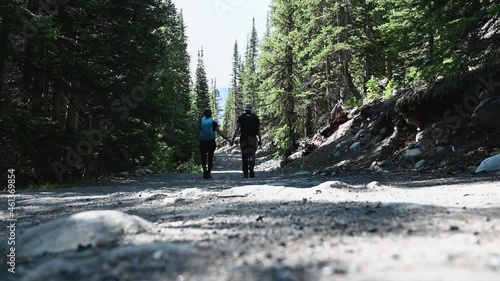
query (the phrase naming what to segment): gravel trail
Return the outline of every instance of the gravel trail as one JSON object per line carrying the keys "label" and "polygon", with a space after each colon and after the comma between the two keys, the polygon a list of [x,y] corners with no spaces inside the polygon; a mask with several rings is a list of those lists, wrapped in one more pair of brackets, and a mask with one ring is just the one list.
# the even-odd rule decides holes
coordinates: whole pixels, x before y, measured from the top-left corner
{"label": "gravel trail", "polygon": [[[318,177],[305,174],[287,175],[258,171],[255,179],[242,179],[239,155],[218,154],[212,180],[203,180],[199,174],[161,174],[132,179],[119,179],[93,186],[39,191],[22,191],[17,194],[16,250],[16,274],[9,274],[6,268],[7,230],[2,230],[0,237],[2,251],[0,280],[253,280],[257,281],[328,280],[487,280],[500,281],[500,175],[475,176],[467,175],[443,178],[424,174],[367,174],[345,177]],[[7,195],[3,193],[0,197],[0,216],[4,222],[7,217]],[[94,213],[68,217],[79,212],[110,210],[126,213]],[[43,250],[51,242],[71,250]],[[89,241],[79,245],[78,239]]]}

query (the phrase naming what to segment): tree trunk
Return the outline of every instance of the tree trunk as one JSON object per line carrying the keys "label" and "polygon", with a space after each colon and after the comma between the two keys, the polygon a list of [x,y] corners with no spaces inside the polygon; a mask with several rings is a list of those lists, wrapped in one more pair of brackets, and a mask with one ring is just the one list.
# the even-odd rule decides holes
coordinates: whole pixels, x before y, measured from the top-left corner
{"label": "tree trunk", "polygon": [[[63,79],[62,66],[60,60],[54,68],[54,73],[53,71],[54,79],[54,94],[52,114],[52,119],[58,122],[61,130],[64,130],[65,124],[65,111],[63,105],[63,96],[64,86]],[[66,16],[65,11],[65,5],[59,5],[58,16],[58,21],[62,24],[61,29],[65,31],[64,25]],[[63,52],[64,48],[64,42],[59,36],[56,41],[56,52]]]}
{"label": "tree trunk", "polygon": [[[352,76],[349,69],[350,54],[348,49],[343,50],[341,55],[342,65],[342,75],[344,82],[344,86],[346,89],[347,94],[351,94],[353,96],[358,100],[362,98],[362,97],[358,90],[354,84]],[[340,10],[341,14],[343,15],[344,37],[342,42],[347,44],[349,40],[349,23],[348,6],[349,4],[348,0],[345,0],[345,7],[341,7]],[[345,96],[342,98],[346,99],[349,98]]]}
{"label": "tree trunk", "polygon": [[[33,83],[33,97],[32,112],[34,116],[44,116],[43,107],[44,99],[43,95],[44,95],[45,68],[44,65],[39,65],[34,68]],[[42,42],[36,50],[35,57],[42,61],[43,58],[45,58],[45,44],[46,43]]]}
{"label": "tree trunk", "polygon": [[308,138],[314,135],[313,115],[313,108],[312,104],[308,104],[306,107],[306,111],[305,130],[305,134]]}
{"label": "tree trunk", "polygon": [[[35,55],[35,45],[34,40],[26,37],[25,46],[24,57],[23,62],[22,81],[23,89],[26,95],[31,101],[31,108],[32,112],[35,116],[39,116],[41,112],[41,98],[42,100],[41,92],[34,92],[34,85],[33,81],[34,75],[33,62]],[[36,14],[38,9],[37,0],[29,0],[27,3],[27,9],[34,14]]]}
{"label": "tree trunk", "polygon": [[[2,15],[1,16],[3,20],[0,24],[0,92],[2,92],[4,81],[4,75],[5,67],[7,56],[7,49],[8,35],[10,31],[10,24],[8,15],[4,15],[5,11],[1,11]],[[2,9],[4,9],[3,6]]]}
{"label": "tree trunk", "polygon": [[58,122],[61,129],[64,129],[64,119],[63,98],[63,92],[61,79],[59,77],[55,77],[54,88],[54,96],[53,103],[52,116],[52,120],[56,121]]}
{"label": "tree trunk", "polygon": [[[32,57],[32,45],[31,40],[27,40],[25,44],[25,48],[23,61],[22,80],[22,88],[24,92],[23,96],[27,97],[31,100],[32,87],[32,61],[31,63]],[[30,102],[33,103],[33,100]]]}
{"label": "tree trunk", "polygon": [[434,50],[435,39],[433,33],[432,35],[432,31],[429,32],[428,45],[429,43],[428,52],[428,60],[431,64],[432,63]]}
{"label": "tree trunk", "polygon": [[387,74],[391,79],[393,75],[393,66],[392,62],[390,58],[385,58],[387,59],[386,64],[386,68]]}
{"label": "tree trunk", "polygon": [[73,93],[72,93],[68,95],[68,97],[69,101],[66,116],[67,116],[66,121],[66,133],[71,134],[76,134],[78,133],[79,121],[80,113],[79,115],[80,105],[81,101],[79,96]]}
{"label": "tree trunk", "polygon": [[[293,50],[292,46],[288,44],[285,51],[285,68],[286,66],[285,75],[285,91],[286,95],[285,102],[285,121],[288,129],[287,132],[287,137],[289,140],[289,145],[286,152],[287,156],[291,155],[291,153],[295,150],[297,142],[295,132],[295,105],[294,88],[294,84],[293,80],[294,74]],[[288,34],[293,30],[293,12],[289,12],[288,19]]]}
{"label": "tree trunk", "polygon": [[[367,86],[368,82],[374,74],[374,64],[375,64],[373,56],[373,46],[368,45],[364,51],[364,66],[363,89],[363,93],[365,97],[367,94]],[[364,22],[363,26],[365,37],[368,41],[372,40],[372,27],[371,20],[369,16],[369,8],[368,3],[364,0]]]}
{"label": "tree trunk", "polygon": [[[47,59],[45,61],[45,67],[44,67],[42,75],[43,79],[43,99],[42,108],[43,116],[45,117],[49,117],[51,116],[50,111],[50,101],[51,89],[50,85],[52,80],[52,64],[47,61]],[[43,55],[46,59],[48,55],[46,49],[43,54]]]}

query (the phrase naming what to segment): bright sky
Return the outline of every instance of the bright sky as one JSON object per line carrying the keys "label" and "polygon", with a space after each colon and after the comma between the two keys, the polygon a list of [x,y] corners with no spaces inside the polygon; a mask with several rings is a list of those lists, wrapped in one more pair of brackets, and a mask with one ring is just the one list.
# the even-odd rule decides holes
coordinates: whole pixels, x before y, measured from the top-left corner
{"label": "bright sky", "polygon": [[193,74],[195,69],[197,60],[197,52],[203,45],[204,53],[204,61],[209,81],[215,77],[219,88],[229,87],[231,76],[232,57],[235,40],[238,40],[239,50],[243,59],[248,34],[251,32],[252,24],[252,18],[255,18],[257,31],[261,39],[265,31],[266,20],[271,0],[172,0],[177,8],[183,11],[184,20],[187,27],[188,45],[188,49],[191,56],[191,69]]}

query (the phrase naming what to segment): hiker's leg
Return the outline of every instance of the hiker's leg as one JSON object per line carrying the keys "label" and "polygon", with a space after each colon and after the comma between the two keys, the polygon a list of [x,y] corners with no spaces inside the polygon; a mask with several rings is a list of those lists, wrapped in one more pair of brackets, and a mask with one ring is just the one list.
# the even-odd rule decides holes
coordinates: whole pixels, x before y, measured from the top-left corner
{"label": "hiker's leg", "polygon": [[210,174],[212,170],[213,164],[213,156],[216,149],[216,145],[215,141],[214,141],[210,143],[208,147],[208,173]]}
{"label": "hiker's leg", "polygon": [[251,177],[253,178],[254,177],[254,173],[255,161],[256,155],[254,151],[253,153],[249,154],[248,157],[248,165],[250,176]]}
{"label": "hiker's leg", "polygon": [[248,163],[249,167],[250,177],[254,178],[254,171],[255,161],[257,146],[257,138],[256,136],[252,136],[248,138],[248,143],[246,151],[247,154],[248,152]]}
{"label": "hiker's leg", "polygon": [[248,143],[246,139],[242,137],[240,140],[240,145],[242,160],[242,169],[244,176],[248,176],[248,154],[246,150],[248,149]]}
{"label": "hiker's leg", "polygon": [[244,176],[248,176],[248,167],[249,165],[248,160],[248,156],[250,155],[246,154],[242,154],[242,169]]}
{"label": "hiker's leg", "polygon": [[200,151],[201,161],[202,167],[204,172],[206,172],[207,168],[207,158],[208,146],[205,141],[200,141]]}

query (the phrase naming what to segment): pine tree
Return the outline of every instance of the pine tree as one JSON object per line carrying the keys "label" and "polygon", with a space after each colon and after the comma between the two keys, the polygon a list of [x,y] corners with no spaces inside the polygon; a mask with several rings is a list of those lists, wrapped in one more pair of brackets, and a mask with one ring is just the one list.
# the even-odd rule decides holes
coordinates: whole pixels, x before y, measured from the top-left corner
{"label": "pine tree", "polygon": [[179,60],[177,66],[180,70],[178,80],[179,85],[178,94],[180,99],[181,107],[183,113],[189,112],[191,106],[190,93],[191,82],[190,65],[190,57],[187,51],[188,45],[188,39],[186,35],[186,29],[184,21],[183,15],[181,12],[178,17],[178,41],[180,45],[179,48]]}
{"label": "pine tree", "polygon": [[402,2],[394,0],[386,0],[381,3],[385,9],[394,11],[388,15],[389,21],[381,26],[384,41],[388,43],[388,55],[395,72],[406,82],[417,79],[432,81],[438,76],[463,73],[498,61],[500,56],[498,51],[500,44],[499,30],[497,25],[499,12],[498,8],[500,4],[495,1],[467,1],[463,0],[448,2],[444,1],[410,0]]}
{"label": "pine tree", "polygon": [[[167,155],[155,155],[157,158],[157,163],[162,163],[166,171],[173,163],[168,163],[169,161],[174,162],[184,162],[188,161],[193,157],[192,153],[193,149],[197,144],[196,139],[192,137],[197,133],[196,131],[197,127],[192,125],[197,121],[197,116],[190,111],[191,107],[191,102],[190,89],[191,85],[190,58],[187,49],[187,37],[185,33],[185,27],[182,13],[177,14],[173,14],[173,21],[177,23],[172,27],[172,37],[169,41],[173,44],[170,48],[165,48],[173,50],[168,58],[172,63],[173,68],[177,71],[171,72],[174,89],[172,93],[164,93],[165,102],[163,106],[163,112],[162,116],[164,120],[171,120],[171,123],[161,127],[161,131],[169,131],[169,133],[164,135],[158,141],[170,148],[173,152],[167,151]],[[175,11],[175,7],[171,2],[167,2],[170,11]],[[168,153],[171,153],[172,159],[169,159]],[[168,62],[164,68],[168,70]],[[169,127],[175,129],[170,131]]]}
{"label": "pine tree", "polygon": [[210,96],[210,101],[212,113],[215,120],[218,120],[220,116],[220,104],[219,106],[220,98],[220,93],[217,87],[217,80],[213,79],[211,83]]}
{"label": "pine tree", "polygon": [[266,19],[266,28],[265,32],[264,37],[265,38],[269,37],[271,33],[270,20],[270,15],[268,12]]}
{"label": "pine tree", "polygon": [[254,108],[258,109],[258,97],[257,99],[258,87],[257,65],[258,57],[258,36],[255,25],[255,20],[254,18],[251,32],[247,44],[247,48],[245,56],[245,62],[244,67],[242,73],[242,95],[244,102],[248,102],[254,104]]}
{"label": "pine tree", "polygon": [[228,126],[229,133],[233,130],[235,125],[236,119],[239,115],[240,112],[243,105],[241,90],[241,58],[239,54],[238,45],[237,40],[234,45],[233,54],[232,70],[231,79],[231,89],[230,89],[232,101],[233,102],[232,106],[233,112],[232,110],[232,115],[230,118],[233,122],[230,127]]}
{"label": "pine tree", "polygon": [[202,48],[198,53],[198,60],[196,72],[195,92],[196,96],[196,112],[198,116],[202,115],[204,110],[210,108],[210,98],[208,84],[208,80],[206,75],[204,63],[203,59],[204,53]]}
{"label": "pine tree", "polygon": [[223,118],[223,131],[227,134],[231,135],[234,131],[234,123],[236,122],[234,112],[235,112],[234,107],[234,99],[231,90],[226,100],[224,105]]}
{"label": "pine tree", "polygon": [[267,70],[261,88],[260,95],[266,105],[267,115],[273,119],[269,125],[273,129],[275,142],[279,144],[280,151],[286,155],[290,155],[297,145],[296,126],[296,72],[296,60],[294,54],[294,43],[293,33],[295,26],[294,12],[296,7],[291,1],[277,0],[273,2],[272,11],[272,19],[271,24],[275,31],[265,41],[262,54],[261,67]]}

